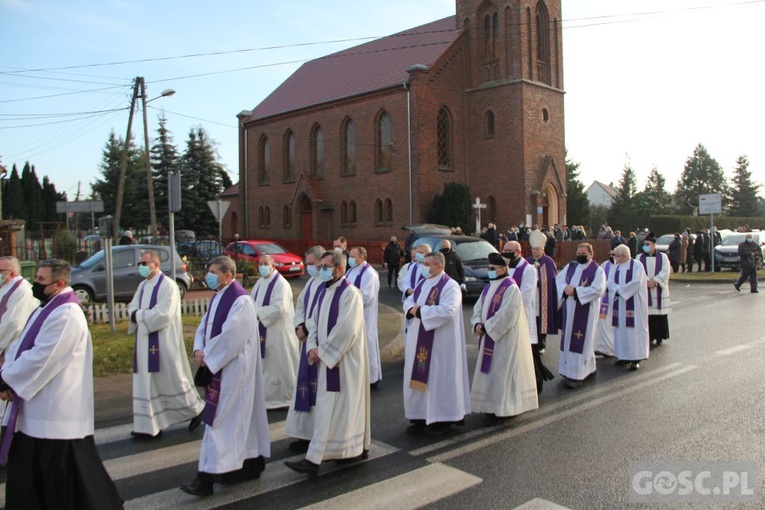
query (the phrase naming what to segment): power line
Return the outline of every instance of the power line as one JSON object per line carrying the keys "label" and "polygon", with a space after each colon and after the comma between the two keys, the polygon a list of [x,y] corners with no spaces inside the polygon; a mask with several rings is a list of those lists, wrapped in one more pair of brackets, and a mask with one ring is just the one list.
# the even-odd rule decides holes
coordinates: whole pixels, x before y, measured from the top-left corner
{"label": "power line", "polygon": [[83,90],[67,92],[58,94],[54,94],[43,96],[39,96],[26,98],[22,98],[6,100],[0,100],[0,103],[6,103],[26,101],[40,99],[44,99],[63,96],[95,92],[100,92],[108,90],[113,90],[119,88],[127,88],[132,85],[117,85],[119,86],[103,87],[105,88]]}

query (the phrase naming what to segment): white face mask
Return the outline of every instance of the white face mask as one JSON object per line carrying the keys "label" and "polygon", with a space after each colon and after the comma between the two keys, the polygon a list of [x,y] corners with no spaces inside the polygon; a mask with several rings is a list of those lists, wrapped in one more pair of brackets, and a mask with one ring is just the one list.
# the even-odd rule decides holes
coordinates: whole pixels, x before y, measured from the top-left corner
{"label": "white face mask", "polygon": [[342,252],[343,251],[342,247],[341,247],[337,246],[339,247],[334,247],[334,250],[338,252]]}

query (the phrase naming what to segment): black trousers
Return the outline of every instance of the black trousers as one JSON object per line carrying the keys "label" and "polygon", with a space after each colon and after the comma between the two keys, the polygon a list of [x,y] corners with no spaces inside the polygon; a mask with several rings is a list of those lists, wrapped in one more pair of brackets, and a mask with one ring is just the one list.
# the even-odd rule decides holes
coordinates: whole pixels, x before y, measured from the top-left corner
{"label": "black trousers", "polygon": [[387,268],[388,270],[387,274],[388,284],[389,287],[396,284],[398,278],[399,272],[400,267],[398,265],[394,266],[388,264]]}
{"label": "black trousers", "polygon": [[748,279],[750,284],[750,290],[754,291],[758,289],[757,270],[755,266],[751,266],[745,267],[742,265],[741,269],[741,273],[739,278],[736,283],[736,286],[739,287]]}

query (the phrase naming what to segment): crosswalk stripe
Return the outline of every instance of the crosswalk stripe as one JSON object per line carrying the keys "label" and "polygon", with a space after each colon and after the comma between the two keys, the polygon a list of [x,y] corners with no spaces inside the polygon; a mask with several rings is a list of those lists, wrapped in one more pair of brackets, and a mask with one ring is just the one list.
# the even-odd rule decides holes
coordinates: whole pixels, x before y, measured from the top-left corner
{"label": "crosswalk stripe", "polygon": [[394,508],[398,510],[404,510],[415,509],[425,505],[452,495],[481,483],[483,479],[441,463],[435,463],[415,470],[341,495],[303,508],[303,510],[330,510],[338,508],[371,509],[385,509]]}
{"label": "crosswalk stripe", "polygon": [[514,508],[513,510],[569,510],[568,508],[554,503],[550,501],[539,498],[535,498],[519,506]]}
{"label": "crosswalk stripe", "polygon": [[[169,508],[182,508],[186,510],[203,510],[214,508],[246,499],[304,481],[306,477],[295,472],[285,466],[283,462],[269,462],[264,472],[258,480],[231,486],[215,485],[215,496],[208,498],[199,498],[186,494],[177,488],[166,490],[130,500],[125,503],[125,510],[138,509],[143,510]],[[369,460],[384,457],[399,450],[396,448],[373,440],[369,453]],[[339,465],[333,462],[328,462],[321,467],[320,476],[335,471],[353,466],[358,464],[344,465]],[[303,458],[302,454],[285,460],[299,460]]]}
{"label": "crosswalk stripe", "polygon": [[[94,437],[96,445],[106,444],[130,438],[130,433],[133,429],[133,424],[125,424],[95,430]],[[269,432],[271,436],[271,442],[276,441],[288,437],[282,434],[280,436],[275,429],[283,429],[285,421],[279,422],[275,422],[269,425]],[[172,432],[189,427],[187,422],[172,425],[165,429],[164,433]]]}

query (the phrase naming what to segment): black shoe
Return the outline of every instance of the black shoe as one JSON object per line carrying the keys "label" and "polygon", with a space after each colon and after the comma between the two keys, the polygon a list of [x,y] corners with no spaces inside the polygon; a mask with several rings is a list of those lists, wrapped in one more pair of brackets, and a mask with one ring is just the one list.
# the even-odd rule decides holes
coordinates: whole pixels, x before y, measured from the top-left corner
{"label": "black shoe", "polygon": [[426,431],[426,425],[425,420],[411,420],[411,424],[407,427],[406,432],[409,433],[420,433]]}
{"label": "black shoe", "polygon": [[204,481],[196,477],[194,480],[187,484],[181,485],[180,489],[186,493],[191,495],[203,497],[204,496],[211,496],[213,493],[213,483]]}
{"label": "black shoe", "polygon": [[337,459],[334,461],[338,464],[350,464],[368,459],[369,455],[368,450],[363,450],[362,454],[354,457],[341,459]]}
{"label": "black shoe", "polygon": [[130,434],[134,439],[143,440],[148,440],[160,438],[162,435],[162,431],[160,430],[156,435],[152,435],[147,433],[140,433],[135,431],[131,431]]}
{"label": "black shoe", "polygon": [[631,362],[628,360],[616,360],[614,364],[617,366],[624,366],[629,364]]}
{"label": "black shoe", "polygon": [[756,290],[751,290],[751,293],[758,293],[759,291],[755,289]]}
{"label": "black shoe", "polygon": [[376,389],[378,387],[379,381],[377,381],[375,382],[370,384],[370,389]]}
{"label": "black shoe", "polygon": [[503,425],[515,417],[513,416],[509,416],[501,417],[494,414],[490,414],[486,413],[485,416],[484,426],[489,427],[493,427]]}
{"label": "black shoe", "polygon": [[288,450],[295,452],[304,452],[308,451],[310,440],[299,439],[289,443]]}
{"label": "black shoe", "polygon": [[202,423],[202,419],[203,413],[202,411],[201,413],[190,420],[188,427],[189,431],[192,431],[199,427]]}
{"label": "black shoe", "polygon": [[663,339],[657,339],[656,341],[656,345],[659,346],[661,346],[663,342]]}
{"label": "black shoe", "polygon": [[640,367],[639,362],[635,361],[630,364],[630,370],[635,371],[639,369]]}
{"label": "black shoe", "polygon": [[314,477],[318,475],[319,469],[319,465],[305,459],[298,461],[285,461],[285,465],[296,472],[309,475],[310,477]]}
{"label": "black shoe", "polygon": [[733,285],[736,290],[736,291],[740,292],[740,286],[738,284],[734,283]]}
{"label": "black shoe", "polygon": [[568,378],[564,378],[563,382],[568,388],[572,389],[576,389],[582,386],[583,382],[580,380],[576,380]]}
{"label": "black shoe", "polygon": [[434,436],[439,436],[444,434],[448,432],[452,424],[447,422],[438,422],[430,424],[426,427],[425,432],[427,435]]}

